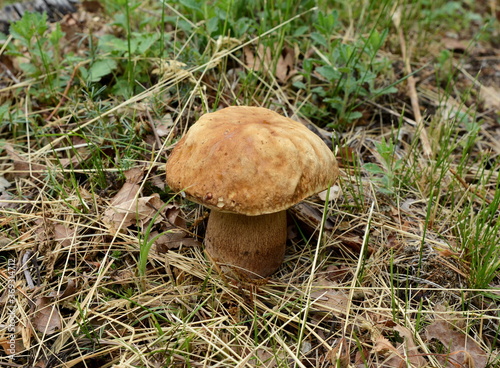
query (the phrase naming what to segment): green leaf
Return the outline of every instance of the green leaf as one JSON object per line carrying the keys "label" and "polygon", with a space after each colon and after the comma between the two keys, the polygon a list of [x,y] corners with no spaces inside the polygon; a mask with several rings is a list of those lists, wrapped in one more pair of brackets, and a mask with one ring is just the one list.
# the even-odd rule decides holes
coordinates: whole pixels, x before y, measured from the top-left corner
{"label": "green leaf", "polygon": [[0,121],[4,119],[4,117],[8,114],[10,106],[10,103],[6,103],[2,105],[0,105]]}
{"label": "green leaf", "polygon": [[310,34],[312,40],[318,44],[325,47],[326,49],[328,46],[328,42],[326,38],[321,34],[317,32],[312,32],[311,35]]}
{"label": "green leaf", "polygon": [[22,42],[25,46],[29,47],[31,43],[31,39],[35,36],[41,36],[45,33],[48,28],[47,23],[47,17],[46,13],[41,14],[39,13],[34,13],[26,12],[19,21],[13,23],[10,28],[10,32],[13,37],[18,40]]}
{"label": "green leaf", "polygon": [[298,37],[304,35],[309,30],[309,26],[299,26],[293,33],[293,37]]}
{"label": "green leaf", "polygon": [[116,37],[112,35],[103,35],[99,40],[98,49],[103,53],[112,53],[120,55],[123,55],[123,53],[128,52],[128,45],[126,41],[122,39]]}
{"label": "green leaf", "polygon": [[147,34],[143,34],[140,39],[140,43],[137,49],[137,53],[140,55],[144,55],[151,47],[157,40],[159,36],[155,33],[151,33]]}
{"label": "green leaf", "polygon": [[219,25],[219,18],[217,17],[212,17],[206,23],[207,33],[211,35],[218,31]]}
{"label": "green leaf", "polygon": [[341,75],[341,73],[336,69],[329,65],[327,65],[316,68],[316,72],[318,72],[318,73],[329,81],[332,81],[340,79]]}
{"label": "green leaf", "polygon": [[307,88],[306,84],[301,81],[295,81],[294,83],[293,81],[293,86],[300,89],[305,89]]}
{"label": "green leaf", "polygon": [[59,46],[59,44],[60,40],[64,37],[65,33],[62,31],[60,23],[56,23],[56,25],[54,31],[50,33],[49,37],[48,38],[51,44],[55,46]]}
{"label": "green leaf", "polygon": [[99,60],[93,63],[92,65],[88,70],[87,81],[92,82],[96,82],[100,80],[104,76],[109,74],[116,69],[117,65],[116,61],[113,59],[105,59],[103,60]]}
{"label": "green leaf", "polygon": [[371,174],[373,175],[382,174],[382,175],[384,174],[384,170],[379,166],[377,164],[371,163],[367,163],[363,165],[363,168]]}
{"label": "green leaf", "polygon": [[349,121],[351,121],[359,119],[363,116],[361,112],[357,111],[351,111],[346,114],[346,119]]}

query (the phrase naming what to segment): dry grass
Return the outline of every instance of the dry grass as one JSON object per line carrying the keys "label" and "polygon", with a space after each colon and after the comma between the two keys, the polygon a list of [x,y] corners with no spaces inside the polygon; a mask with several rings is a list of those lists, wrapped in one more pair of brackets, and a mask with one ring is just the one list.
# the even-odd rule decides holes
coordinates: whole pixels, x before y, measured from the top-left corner
{"label": "dry grass", "polygon": [[[203,63],[188,66],[171,61],[163,63],[151,57],[150,68],[159,74],[142,90],[125,99],[111,94],[102,97],[86,85],[74,66],[56,70],[81,87],[61,90],[47,100],[32,92],[45,93],[46,74],[31,80],[19,72],[16,56],[3,59],[2,65],[20,75],[17,83],[7,73],[1,74],[0,105],[10,100],[9,124],[1,127],[0,185],[11,184],[2,189],[0,227],[0,367],[465,367],[496,367],[500,364],[498,338],[500,317],[499,241],[499,109],[493,98],[498,89],[489,78],[475,77],[479,67],[488,72],[500,65],[491,40],[438,66],[428,52],[415,48],[423,43],[404,22],[390,30],[386,47],[380,51],[391,63],[382,78],[397,83],[399,92],[378,98],[360,97],[354,110],[362,113],[355,121],[343,121],[316,96],[296,87],[275,69],[284,60],[270,60],[256,73],[251,71],[244,53],[258,53],[259,41],[278,34],[298,50],[292,67],[300,74],[307,51],[322,59],[325,51],[316,46],[306,49],[281,31],[295,20],[317,10],[311,9],[272,25],[260,35],[239,39],[207,37]],[[211,108],[237,104],[264,105],[307,123],[321,125],[318,133],[334,144],[343,173],[328,202],[316,196],[290,210],[289,242],[285,262],[277,273],[265,280],[233,279],[219,273],[206,258],[202,244],[206,212],[164,187],[165,162],[176,141],[200,115]],[[177,54],[181,60],[189,45],[187,34],[174,27],[167,35],[185,42]],[[342,39],[346,44],[362,36],[351,18]],[[115,208],[124,203],[146,211],[129,217]],[[301,113],[311,102],[329,113],[324,116]],[[169,242],[152,241],[153,233],[181,234]],[[312,73],[312,86],[329,86],[323,75]],[[142,278],[139,264],[141,257],[148,257]],[[493,99],[487,100],[480,93],[489,87]],[[459,114],[470,116],[469,123],[457,118]],[[375,172],[367,163],[376,164],[383,172]],[[411,81],[404,78],[412,71],[418,70]],[[3,49],[15,41],[11,37],[4,42]],[[428,50],[439,47],[433,38]],[[198,31],[205,23],[193,23]]]}

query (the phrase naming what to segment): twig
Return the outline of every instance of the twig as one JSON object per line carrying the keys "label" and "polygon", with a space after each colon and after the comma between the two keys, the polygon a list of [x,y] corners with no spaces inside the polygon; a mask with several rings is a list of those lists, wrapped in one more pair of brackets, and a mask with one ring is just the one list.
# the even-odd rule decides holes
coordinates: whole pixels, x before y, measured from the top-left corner
{"label": "twig", "polygon": [[402,55],[405,65],[405,71],[408,75],[407,82],[408,92],[411,102],[412,108],[423,148],[424,154],[428,157],[432,157],[432,150],[420,111],[418,96],[416,89],[416,81],[412,73],[409,55],[408,57],[407,53],[406,44],[403,32],[400,26],[400,12],[398,11],[393,14],[393,22],[397,30],[401,46]]}
{"label": "twig", "polygon": [[75,67],[68,82],[60,100],[58,104],[54,109],[47,119],[47,121],[49,121],[53,118],[67,98],[67,94],[69,93],[69,90],[76,75],[76,73],[81,65],[81,63],[80,63],[75,66]]}

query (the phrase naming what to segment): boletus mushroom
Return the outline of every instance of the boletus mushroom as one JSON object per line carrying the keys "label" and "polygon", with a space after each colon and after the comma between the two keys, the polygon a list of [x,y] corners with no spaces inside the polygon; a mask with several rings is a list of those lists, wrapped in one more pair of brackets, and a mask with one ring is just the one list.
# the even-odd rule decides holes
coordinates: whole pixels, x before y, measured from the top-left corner
{"label": "boletus mushroom", "polygon": [[334,154],[322,140],[302,124],[265,108],[241,106],[225,108],[202,116],[179,141],[167,161],[167,183],[172,190],[185,192],[188,198],[211,209],[205,236],[205,246],[210,258],[225,269],[232,269],[251,277],[267,277],[278,269],[284,258],[287,235],[286,209],[333,184],[338,176],[338,167]]}

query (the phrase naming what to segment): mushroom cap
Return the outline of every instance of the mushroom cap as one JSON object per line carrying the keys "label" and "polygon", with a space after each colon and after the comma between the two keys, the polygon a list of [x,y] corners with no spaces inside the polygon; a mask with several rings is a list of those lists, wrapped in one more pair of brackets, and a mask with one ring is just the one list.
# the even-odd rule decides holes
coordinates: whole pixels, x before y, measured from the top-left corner
{"label": "mushroom cap", "polygon": [[265,108],[241,106],[225,108],[202,116],[176,145],[167,162],[167,183],[172,190],[185,192],[188,198],[215,210],[252,216],[282,211],[333,184],[338,176],[338,166],[334,155],[322,139],[298,122]]}

